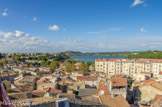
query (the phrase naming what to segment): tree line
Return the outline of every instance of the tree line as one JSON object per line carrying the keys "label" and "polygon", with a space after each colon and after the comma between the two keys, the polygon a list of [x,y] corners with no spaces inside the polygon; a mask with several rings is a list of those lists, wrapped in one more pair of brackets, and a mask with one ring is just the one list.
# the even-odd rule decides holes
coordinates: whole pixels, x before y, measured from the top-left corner
{"label": "tree line", "polygon": [[132,54],[127,56],[128,59],[139,58],[153,59],[162,59],[162,51],[156,51],[158,50],[153,51],[149,50],[151,51],[141,52],[136,54]]}

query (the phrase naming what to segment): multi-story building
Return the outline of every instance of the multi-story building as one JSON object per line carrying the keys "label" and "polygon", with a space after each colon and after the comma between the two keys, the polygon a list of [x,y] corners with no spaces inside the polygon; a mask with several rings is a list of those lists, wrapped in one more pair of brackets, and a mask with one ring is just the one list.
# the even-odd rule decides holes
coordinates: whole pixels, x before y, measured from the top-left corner
{"label": "multi-story building", "polygon": [[132,77],[134,76],[134,74],[138,73],[149,72],[153,74],[153,77],[158,77],[160,71],[162,71],[162,60],[158,59],[131,59],[133,60],[125,59],[102,59],[100,58],[95,60],[95,67],[96,71],[104,72],[108,75],[118,75],[123,74],[128,75]]}

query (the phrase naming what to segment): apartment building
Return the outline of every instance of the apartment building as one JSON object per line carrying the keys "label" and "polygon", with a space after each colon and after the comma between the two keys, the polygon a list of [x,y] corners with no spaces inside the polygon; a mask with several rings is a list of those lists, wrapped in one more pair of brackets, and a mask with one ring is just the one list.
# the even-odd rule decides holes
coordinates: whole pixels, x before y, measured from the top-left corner
{"label": "apartment building", "polygon": [[134,76],[134,74],[140,73],[149,72],[153,74],[153,77],[157,77],[159,76],[159,72],[162,71],[162,60],[158,59],[131,59],[133,60],[125,59],[110,59],[106,60],[108,59],[102,59],[100,58],[95,60],[95,67],[96,71],[104,72],[108,75],[118,75],[123,74],[128,75],[132,77]]}

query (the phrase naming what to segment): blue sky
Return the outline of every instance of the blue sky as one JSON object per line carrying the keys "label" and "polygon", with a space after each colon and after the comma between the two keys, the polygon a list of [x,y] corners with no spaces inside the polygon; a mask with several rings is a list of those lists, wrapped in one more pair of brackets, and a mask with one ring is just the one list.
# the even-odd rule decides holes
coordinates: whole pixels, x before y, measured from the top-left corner
{"label": "blue sky", "polygon": [[162,0],[0,0],[0,52],[48,52],[53,53],[57,52],[70,50],[74,51],[89,52],[98,52],[121,51],[133,51],[156,50],[162,50],[162,9]]}

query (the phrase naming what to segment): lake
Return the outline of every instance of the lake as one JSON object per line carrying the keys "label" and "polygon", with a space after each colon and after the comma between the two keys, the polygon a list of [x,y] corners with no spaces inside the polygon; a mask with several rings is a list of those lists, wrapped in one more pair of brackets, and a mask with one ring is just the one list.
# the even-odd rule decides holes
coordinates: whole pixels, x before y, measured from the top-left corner
{"label": "lake", "polygon": [[78,60],[87,62],[88,61],[95,61],[95,59],[102,58],[110,59],[111,58],[115,58],[124,59],[126,57],[124,56],[70,56],[70,58]]}

